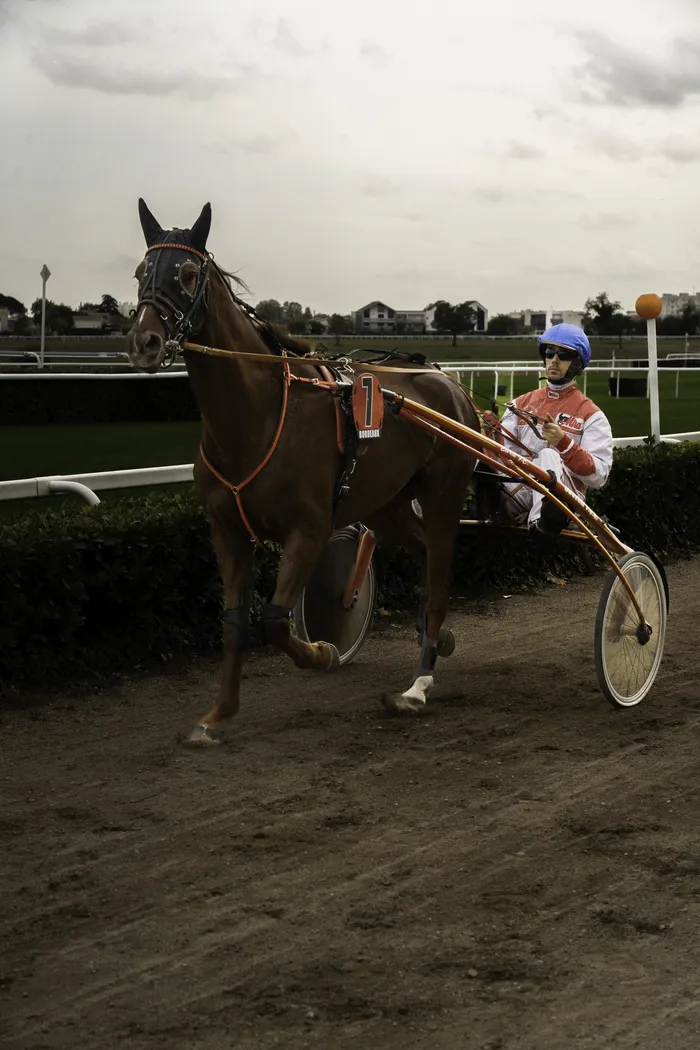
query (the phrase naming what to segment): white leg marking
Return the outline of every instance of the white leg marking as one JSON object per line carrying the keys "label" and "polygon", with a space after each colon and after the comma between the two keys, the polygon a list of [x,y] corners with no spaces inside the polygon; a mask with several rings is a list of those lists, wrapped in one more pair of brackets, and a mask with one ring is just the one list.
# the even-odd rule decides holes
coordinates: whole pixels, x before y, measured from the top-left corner
{"label": "white leg marking", "polygon": [[428,695],[434,684],[434,679],[432,675],[424,675],[417,678],[409,689],[401,695],[407,699],[415,699],[424,704],[427,702]]}
{"label": "white leg marking", "polygon": [[148,307],[144,306],[139,317],[138,321],[139,325],[143,320],[147,308]]}

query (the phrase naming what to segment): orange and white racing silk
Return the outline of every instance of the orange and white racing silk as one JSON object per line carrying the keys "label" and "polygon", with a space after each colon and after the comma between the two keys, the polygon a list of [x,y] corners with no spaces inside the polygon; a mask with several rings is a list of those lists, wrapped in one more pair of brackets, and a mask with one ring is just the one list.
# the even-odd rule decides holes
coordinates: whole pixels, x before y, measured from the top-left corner
{"label": "orange and white racing silk", "polygon": [[[555,447],[565,468],[564,475],[570,475],[575,489],[583,495],[586,488],[599,488],[604,485],[610,472],[613,457],[612,434],[608,419],[594,403],[577,388],[575,380],[558,388],[549,385],[520,396],[514,401],[514,405],[543,419],[549,414],[565,434],[558,446],[552,446],[536,435],[526,422],[507,409],[501,421],[503,427],[527,447],[535,457],[545,449]],[[522,453],[522,449],[506,435],[498,432],[498,440],[513,451]],[[541,422],[536,428],[541,431]]]}

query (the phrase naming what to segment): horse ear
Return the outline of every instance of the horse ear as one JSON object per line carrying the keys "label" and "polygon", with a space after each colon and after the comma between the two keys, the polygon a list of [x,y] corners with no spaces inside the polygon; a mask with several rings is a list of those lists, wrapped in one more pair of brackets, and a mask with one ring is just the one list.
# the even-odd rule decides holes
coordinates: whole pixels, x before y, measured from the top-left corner
{"label": "horse ear", "polygon": [[139,214],[142,228],[146,241],[148,247],[159,242],[163,237],[164,232],[160,225],[151,213],[143,199],[139,197]]}
{"label": "horse ear", "polygon": [[193,242],[193,246],[201,252],[204,252],[211,227],[212,216],[210,203],[206,203],[198,218],[191,229],[191,238]]}

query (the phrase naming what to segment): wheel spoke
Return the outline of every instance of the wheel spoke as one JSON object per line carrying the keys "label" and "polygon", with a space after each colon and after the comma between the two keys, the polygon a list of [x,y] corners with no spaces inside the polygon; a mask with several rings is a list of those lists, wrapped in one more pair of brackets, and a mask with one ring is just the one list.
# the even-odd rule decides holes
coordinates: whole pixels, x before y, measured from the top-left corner
{"label": "wheel spoke", "polygon": [[625,588],[617,575],[606,582],[601,599],[596,630],[596,661],[599,679],[606,695],[617,706],[632,706],[639,702],[648,691],[656,675],[661,657],[665,630],[666,609],[664,585],[658,569],[647,556],[633,552],[619,563],[626,580],[634,594],[646,623],[651,627],[651,635],[644,645],[638,638],[639,616]]}

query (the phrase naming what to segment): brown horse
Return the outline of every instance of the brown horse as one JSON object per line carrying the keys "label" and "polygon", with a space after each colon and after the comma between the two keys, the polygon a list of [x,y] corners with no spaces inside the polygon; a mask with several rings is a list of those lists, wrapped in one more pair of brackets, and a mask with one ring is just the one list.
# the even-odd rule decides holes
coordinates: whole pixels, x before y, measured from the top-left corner
{"label": "brown horse", "polygon": [[[339,506],[333,506],[345,462],[338,448],[335,404],[329,390],[301,380],[319,380],[319,367],[295,360],[287,380],[280,342],[268,326],[258,324],[232,290],[229,277],[205,250],[212,221],[208,203],[191,229],[163,230],[141,199],[139,211],[148,251],[136,271],[140,302],[126,344],[131,362],[138,368],[153,373],[189,339],[231,352],[225,357],[182,351],[203,424],[201,445],[194,466],[195,489],[207,515],[224,585],[223,668],[217,702],[190,734],[190,743],[219,743],[239,707],[240,682],[247,642],[255,544],[252,537],[277,541],[282,549],[274,594],[263,612],[267,642],[287,653],[298,667],[329,671],[338,667],[338,652],[328,642],[305,643],[291,632],[290,616],[333,529],[361,521],[377,535],[425,556],[422,651],[412,686],[404,693],[383,702],[395,712],[420,713],[431,685],[448,602],[448,586],[460,513],[476,460],[388,411],[379,440],[367,440]],[[479,430],[477,412],[460,386],[436,368],[403,368],[397,359],[386,386]],[[284,339],[286,349],[303,355],[309,348],[304,343]],[[419,499],[423,520],[411,507]],[[359,362],[354,371],[367,371]]]}

